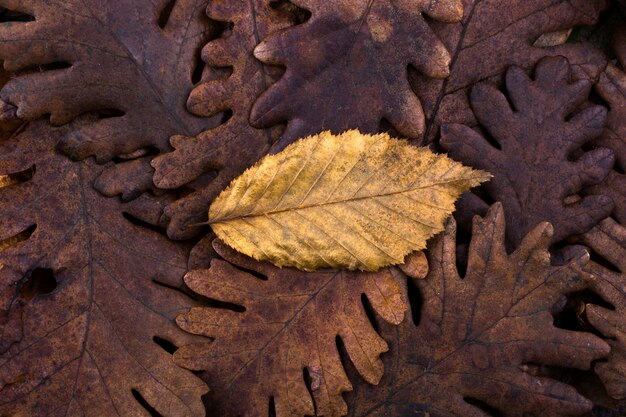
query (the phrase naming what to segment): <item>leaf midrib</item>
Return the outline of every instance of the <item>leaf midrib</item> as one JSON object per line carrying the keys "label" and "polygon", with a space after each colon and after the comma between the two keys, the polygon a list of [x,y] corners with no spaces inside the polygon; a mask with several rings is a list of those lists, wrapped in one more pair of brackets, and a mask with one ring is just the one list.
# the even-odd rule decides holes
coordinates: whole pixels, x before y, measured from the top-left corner
{"label": "leaf midrib", "polygon": [[285,212],[305,210],[313,208],[339,204],[344,204],[357,201],[404,194],[422,189],[440,186],[457,182],[469,182],[480,179],[478,176],[473,176],[469,178],[460,178],[451,180],[425,184],[404,190],[360,197],[354,197],[332,201],[327,201],[319,203],[293,207],[287,207],[279,209],[265,211],[234,216],[227,216],[216,220],[209,219],[209,224],[212,225],[220,224],[240,219],[256,217],[269,216]]}

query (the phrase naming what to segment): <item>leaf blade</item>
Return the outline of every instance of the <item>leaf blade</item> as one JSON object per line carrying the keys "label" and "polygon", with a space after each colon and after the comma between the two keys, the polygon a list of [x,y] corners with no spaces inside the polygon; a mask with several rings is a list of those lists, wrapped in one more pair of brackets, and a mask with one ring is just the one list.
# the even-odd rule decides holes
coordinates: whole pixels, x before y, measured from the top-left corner
{"label": "leaf blade", "polygon": [[209,210],[209,222],[218,237],[233,248],[258,260],[271,262],[278,266],[292,266],[305,271],[328,267],[375,271],[385,266],[402,263],[405,256],[411,252],[424,249],[427,239],[442,231],[444,222],[454,209],[454,202],[464,192],[488,179],[488,173],[471,169],[426,149],[414,148],[405,141],[391,139],[388,134],[364,135],[354,130],[337,135],[326,132],[298,141],[279,154],[266,157],[239,177],[214,201]]}

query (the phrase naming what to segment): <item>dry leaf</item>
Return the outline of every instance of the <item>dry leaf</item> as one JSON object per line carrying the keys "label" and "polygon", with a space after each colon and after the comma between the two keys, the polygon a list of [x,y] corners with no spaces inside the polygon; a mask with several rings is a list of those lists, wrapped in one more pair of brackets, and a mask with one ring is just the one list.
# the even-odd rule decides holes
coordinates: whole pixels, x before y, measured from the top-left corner
{"label": "dry leaf", "polygon": [[[406,298],[406,278],[396,267],[375,273],[336,271],[303,273],[293,269],[279,269],[266,263],[259,263],[234,251],[216,239],[214,248],[226,261],[219,259],[213,260],[210,269],[190,271],[184,279],[191,289],[210,299],[219,301],[218,308],[200,307],[179,316],[178,323],[185,331],[210,337],[213,341],[181,347],[174,356],[177,363],[190,369],[207,371],[204,375],[211,387],[207,400],[209,414],[217,416],[242,416],[267,417],[271,397],[278,417],[316,415],[329,417],[345,415],[347,411],[342,393],[351,389],[340,358],[337,338],[341,341],[358,372],[368,383],[377,384],[384,372],[379,355],[387,350],[387,344],[377,333],[368,319],[368,314],[375,312],[387,322],[396,325],[403,321],[408,305]],[[421,272],[425,272],[425,256],[415,253],[411,262]]]}
{"label": "dry leaf", "polygon": [[590,323],[607,338],[607,342],[611,347],[611,352],[606,361],[595,364],[595,370],[602,380],[608,392],[615,399],[626,399],[626,229],[611,219],[607,219],[599,225],[583,236],[583,242],[588,245],[611,264],[615,271],[594,262],[590,263],[587,268],[595,277],[592,288],[606,301],[612,305],[613,309],[591,304],[586,305],[586,316]]}
{"label": "dry leaf", "polygon": [[[213,75],[192,90],[187,103],[188,110],[197,115],[206,117],[228,111],[233,113],[225,123],[193,137],[178,135],[169,139],[174,151],[157,156],[152,162],[154,169],[154,183],[161,189],[174,189],[184,186],[192,188],[194,192],[170,204],[164,211],[168,219],[168,234],[171,238],[180,239],[191,237],[203,229],[195,224],[206,221],[209,204],[232,180],[260,159],[267,151],[276,134],[276,129],[254,129],[248,122],[250,110],[256,98],[272,84],[277,76],[251,55],[258,41],[269,34],[292,24],[293,16],[283,11],[270,8],[267,0],[212,2],[207,7],[207,14],[212,19],[230,24],[220,37],[209,42],[202,51],[202,57]],[[232,72],[222,73],[225,67],[232,67]],[[210,176],[208,180],[201,181],[203,176]],[[218,175],[214,178],[210,177],[213,172]]]}
{"label": "dry leaf", "polygon": [[296,142],[278,154],[266,157],[235,180],[212,204],[209,211],[209,223],[219,238],[238,251],[261,261],[268,261],[278,266],[293,266],[305,271],[328,267],[375,271],[385,266],[402,263],[407,254],[425,248],[427,239],[442,231],[444,222],[454,210],[454,203],[463,192],[489,179],[489,174],[471,169],[426,149],[413,148],[405,141],[392,139],[386,134],[364,135],[355,130],[337,136],[325,132]]}
{"label": "dry leaf", "polygon": [[[255,125],[267,127],[282,121],[288,121],[288,129],[274,149],[279,150],[298,138],[327,129],[337,133],[353,128],[371,132],[392,127],[403,136],[421,141],[425,129],[427,140],[435,139],[440,123],[475,123],[467,99],[467,89],[477,82],[488,79],[499,80],[510,65],[532,68],[537,60],[548,55],[569,57],[574,66],[576,79],[596,80],[606,64],[604,54],[586,45],[565,44],[552,47],[540,47],[533,45],[542,35],[596,22],[601,11],[607,7],[608,0],[542,0],[509,2],[504,8],[501,0],[459,0],[431,1],[411,0],[399,6],[390,0],[376,2],[343,0],[332,2],[313,0],[298,0],[297,5],[311,10],[312,18],[305,23],[270,36],[260,44],[255,55],[265,63],[285,65],[287,70],[283,78],[260,97],[253,110],[251,120]],[[430,20],[414,15],[419,11]]]}
{"label": "dry leaf", "polygon": [[[595,87],[596,91],[608,104],[609,109],[607,125],[601,137],[594,141],[594,145],[608,148],[614,151],[616,159],[616,166],[602,183],[587,190],[587,194],[597,194],[610,196],[615,203],[614,216],[622,225],[626,225],[626,175],[624,171],[626,164],[626,72],[610,63]],[[626,64],[626,24],[622,24],[618,29],[614,41],[614,48],[620,67],[624,68]]]}
{"label": "dry leaf", "polygon": [[[265,127],[288,120],[288,128],[275,149],[279,150],[298,138],[314,134],[323,130],[331,130],[336,134],[355,127],[370,134],[378,130],[381,119],[386,118],[403,137],[418,137],[424,132],[424,114],[419,100],[409,85],[408,72],[409,65],[429,77],[444,78],[449,75],[450,53],[434,34],[425,17],[445,22],[458,22],[463,14],[462,0],[440,0],[436,1],[414,0],[399,2],[388,0],[373,1],[369,0],[293,0],[295,4],[312,12],[310,21],[270,36],[257,46],[254,53],[257,58],[268,64],[286,66],[286,72],[282,79],[261,96],[252,110],[251,119],[254,125]],[[313,96],[321,99],[310,100]]]}
{"label": "dry leaf", "polygon": [[[186,94],[192,87],[198,51],[216,29],[204,16],[205,0],[118,0],[104,3],[98,0],[67,0],[60,3],[43,0],[0,0],[0,6],[23,14],[7,18],[9,22],[0,24],[0,58],[7,70],[15,72],[15,76],[0,91],[0,101],[16,106],[15,115],[24,120],[34,120],[47,114],[54,125],[65,124],[87,111],[100,116],[61,137],[57,147],[68,156],[79,160],[93,155],[102,163],[120,155],[123,159],[137,151],[151,153],[169,150],[169,138],[175,134],[194,135],[219,123],[219,119],[202,119],[189,114],[185,109]],[[121,193],[129,199],[152,187],[150,158],[144,158],[130,167],[120,164],[111,166],[107,177],[100,179],[96,185],[106,196]]]}
{"label": "dry leaf", "polygon": [[0,175],[22,173],[14,184],[0,188],[0,415],[13,417],[66,416],[139,416],[150,415],[139,401],[144,401],[164,417],[205,416],[205,411],[200,397],[208,390],[201,380],[172,363],[171,353],[176,347],[194,342],[195,338],[181,331],[174,322],[174,317],[198,304],[176,289],[183,286],[182,278],[186,271],[188,246],[171,242],[157,232],[130,223],[153,223],[158,221],[163,203],[146,195],[125,205],[117,199],[104,199],[91,185],[104,168],[90,161],[74,163],[53,151],[57,141],[68,133],[84,127],[71,125],[56,129],[42,121],[33,123],[22,133],[0,144]]}
{"label": "dry leaf", "polygon": [[502,85],[504,74],[511,65],[530,71],[540,59],[546,56],[564,56],[572,63],[574,81],[587,80],[594,83],[606,65],[606,59],[602,53],[587,44],[568,43],[551,47],[539,47],[536,41],[546,34],[596,23],[601,13],[609,5],[609,0],[539,0],[527,1],[517,0],[504,3],[500,0],[463,0],[464,10],[463,18],[459,23],[447,24],[432,23],[433,29],[450,51],[454,51],[450,65],[450,77],[444,80],[437,80],[412,72],[411,84],[422,101],[427,120],[426,125],[427,130],[425,141],[431,141],[436,138],[440,125],[447,123],[460,123],[472,126],[477,125],[468,100],[468,91],[477,82],[489,81]]}
{"label": "dry leaf", "polygon": [[[481,84],[474,87],[471,96],[472,107],[481,126],[485,129],[483,134],[463,125],[443,125],[441,143],[453,159],[493,173],[495,178],[483,187],[493,200],[504,202],[507,218],[507,234],[510,244],[517,245],[526,234],[542,221],[550,221],[555,228],[554,242],[574,234],[584,233],[610,214],[613,207],[612,198],[602,195],[571,199],[585,187],[601,182],[610,172],[614,162],[613,151],[601,147],[581,154],[579,149],[602,134],[606,117],[606,108],[593,104],[580,111],[579,107],[587,102],[592,85],[586,80],[571,82],[571,68],[566,59],[561,57],[547,57],[538,62],[534,79],[529,78],[520,68],[514,67],[508,70],[506,78],[507,96],[491,85]],[[468,193],[460,205],[464,223],[469,224],[473,213],[485,213],[487,204]]]}
{"label": "dry leaf", "polygon": [[[546,366],[584,368],[605,354],[594,366],[613,396],[624,396],[622,229],[609,219],[585,235],[598,261],[587,266],[596,280],[581,272],[582,257],[563,267],[549,266],[546,236],[532,226],[549,218],[555,224],[556,238],[586,230],[608,213],[608,200],[598,196],[577,203],[578,194],[597,194],[615,199],[614,217],[622,219],[623,206],[622,73],[618,63],[604,71],[597,91],[611,105],[608,128],[602,139],[587,142],[579,132],[550,120],[543,110],[556,104],[570,104],[562,82],[548,83],[554,94],[526,94],[538,102],[519,113],[547,118],[548,130],[533,127],[537,120],[516,124],[514,118],[501,118],[514,131],[533,137],[513,147],[463,158],[483,160],[502,152],[488,201],[501,198],[507,207],[509,246],[522,242],[516,253],[505,254],[502,215],[493,213],[475,230],[467,278],[461,280],[454,267],[453,233],[437,241],[431,277],[416,283],[424,295],[422,321],[388,331],[406,315],[406,278],[395,267],[377,273],[323,272],[306,274],[250,260],[216,243],[219,253],[243,268],[216,259],[208,271],[193,271],[188,276],[204,307],[181,316],[181,326],[216,339],[212,343],[181,331],[171,321],[179,313],[198,303],[179,291],[186,264],[204,266],[215,256],[210,233],[188,254],[193,242],[171,243],[161,233],[167,223],[170,238],[187,239],[206,229],[208,206],[217,193],[243,170],[254,163],[288,127],[277,147],[327,128],[342,133],[347,127],[365,131],[398,131],[420,143],[422,130],[434,141],[442,123],[459,122],[476,128],[467,92],[478,81],[500,87],[511,64],[530,72],[541,56],[563,54],[573,66],[571,81],[596,81],[606,66],[606,57],[592,46],[565,42],[566,34],[594,23],[610,0],[293,0],[310,11],[310,16],[287,0],[0,0],[0,60],[15,73],[0,72],[0,415],[205,415],[200,396],[207,388],[188,372],[173,365],[170,353],[184,344],[177,357],[185,366],[208,370],[203,376],[213,386],[206,403],[210,415],[341,414],[347,411],[342,397],[351,385],[345,375],[354,373],[349,357],[368,382],[379,382],[385,360],[386,374],[377,388],[354,380],[357,393],[348,396],[353,415],[560,416],[590,410],[590,404],[566,385],[544,376]],[[589,286],[613,305],[587,305],[585,313],[613,350],[588,333],[574,333],[552,328],[551,308],[564,294]],[[618,164],[602,185],[580,189],[599,181],[610,167],[609,153],[591,148],[600,144],[616,152]],[[60,130],[36,121],[19,135],[25,120],[49,117],[54,124],[73,122]],[[423,275],[425,264],[411,256],[402,269]],[[563,156],[562,148],[584,141],[584,150]],[[490,134],[457,138],[470,147]],[[57,149],[76,159],[96,159],[73,164],[53,151]],[[593,118],[584,131],[598,131],[601,118]],[[286,69],[261,64],[252,51],[269,64],[285,64]],[[183,323],[182,318],[196,315],[200,322]],[[496,118],[479,121],[489,130]],[[499,97],[493,89],[484,95],[487,100]],[[514,173],[514,179],[506,190],[502,184]],[[419,319],[421,305],[416,305],[412,315]],[[619,39],[616,45],[618,59],[623,55]],[[201,46],[207,67],[198,59]],[[380,239],[394,239],[387,230]]]}
{"label": "dry leaf", "polygon": [[408,320],[397,328],[378,323],[391,351],[384,356],[385,374],[377,388],[355,382],[354,392],[346,394],[351,416],[360,417],[387,416],[486,417],[493,414],[508,417],[534,416],[557,417],[582,414],[591,410],[592,404],[565,383],[537,374],[537,367],[548,366],[588,369],[593,361],[609,354],[609,345],[592,334],[555,328],[552,313],[554,304],[566,294],[586,288],[593,279],[581,269],[589,261],[589,254],[583,250],[564,266],[551,266],[549,248],[553,228],[547,223],[540,224],[527,235],[513,253],[507,254],[504,243],[505,219],[501,204],[495,204],[484,219],[475,218],[467,272],[462,280],[455,263],[456,239],[455,221],[451,220],[444,236],[439,236],[429,249],[430,273],[426,279],[413,281],[420,291],[423,304],[417,312],[417,325]]}

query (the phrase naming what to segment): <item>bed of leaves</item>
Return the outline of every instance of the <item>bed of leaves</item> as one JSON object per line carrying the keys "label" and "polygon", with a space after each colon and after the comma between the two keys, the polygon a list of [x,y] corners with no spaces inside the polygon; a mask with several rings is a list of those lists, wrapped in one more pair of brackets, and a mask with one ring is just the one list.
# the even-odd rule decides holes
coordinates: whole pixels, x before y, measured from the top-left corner
{"label": "bed of leaves", "polygon": [[[0,416],[356,416],[579,416],[616,417],[626,415],[626,2],[615,0],[115,0],[0,0],[0,275]],[[308,273],[256,261],[226,247],[206,226],[209,205],[228,184],[264,155],[280,151],[299,138],[327,130],[338,134],[350,129],[402,137],[493,175],[492,180],[462,197],[444,232],[429,241],[426,252],[409,257],[406,264],[369,273],[327,269]]]}

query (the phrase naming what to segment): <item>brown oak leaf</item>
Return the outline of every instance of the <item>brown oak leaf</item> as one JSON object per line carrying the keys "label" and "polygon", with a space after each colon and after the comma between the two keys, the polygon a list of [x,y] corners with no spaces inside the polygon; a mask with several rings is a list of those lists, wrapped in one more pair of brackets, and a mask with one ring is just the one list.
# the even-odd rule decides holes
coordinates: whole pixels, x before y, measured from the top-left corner
{"label": "brown oak leaf", "polygon": [[[170,189],[190,184],[196,191],[166,207],[165,214],[169,218],[168,235],[174,239],[186,238],[198,233],[201,227],[193,225],[206,220],[209,204],[232,180],[266,153],[275,135],[270,129],[255,129],[248,124],[250,110],[254,101],[275,79],[275,75],[252,56],[252,51],[261,39],[273,32],[293,24],[293,17],[281,10],[272,9],[267,0],[248,1],[212,1],[207,8],[208,17],[217,21],[230,22],[233,26],[216,39],[209,42],[202,51],[202,58],[212,70],[232,67],[232,73],[202,83],[191,92],[187,104],[188,110],[199,116],[210,116],[227,111],[233,112],[230,118],[219,126],[193,137],[178,135],[171,138],[170,142],[175,151],[156,157],[152,163],[155,170],[154,182],[159,188]],[[212,171],[217,172],[217,177],[194,186],[194,181]]]}
{"label": "brown oak leaf", "polygon": [[294,140],[329,129],[337,134],[355,127],[366,134],[378,132],[381,119],[386,118],[400,134],[407,137],[418,137],[424,132],[424,114],[419,100],[409,85],[407,66],[410,65],[429,77],[443,78],[449,75],[450,54],[428,25],[425,15],[443,22],[458,22],[463,15],[462,0],[409,0],[403,1],[343,0],[331,2],[320,0],[296,0],[295,4],[310,11],[312,16],[306,23],[270,36],[257,46],[254,53],[257,58],[268,64],[286,66],[286,72],[279,82],[262,95],[252,109],[251,120],[255,126],[265,127],[288,120],[288,127],[274,150],[280,150]]}
{"label": "brown oak leaf", "polygon": [[384,355],[385,373],[378,387],[355,383],[355,390],[347,395],[351,416],[454,416],[485,417],[491,414],[505,416],[529,416],[558,417],[581,414],[591,410],[592,404],[565,383],[536,374],[532,370],[542,365],[588,369],[592,361],[608,354],[610,346],[592,334],[559,329],[553,325],[552,307],[567,293],[585,288],[591,279],[582,269],[589,259],[588,253],[582,249],[566,266],[552,266],[548,250],[553,228],[547,223],[540,224],[527,235],[513,253],[507,254],[504,243],[505,223],[502,206],[498,203],[491,208],[484,219],[476,217],[474,225],[467,272],[462,280],[455,265],[456,227],[454,220],[450,221],[445,234],[434,241],[427,256],[431,271],[425,280],[414,281],[424,299],[417,326],[410,320],[395,328],[381,324],[382,332],[390,345],[390,352]]}
{"label": "brown oak leaf", "polygon": [[[221,416],[267,416],[271,396],[277,417],[310,415],[341,416],[348,412],[341,393],[352,389],[339,356],[336,339],[340,338],[354,366],[367,382],[377,384],[384,372],[379,355],[387,350],[387,344],[377,333],[368,319],[367,309],[373,310],[389,323],[400,324],[408,308],[405,289],[406,277],[396,268],[370,273],[329,270],[307,274],[293,269],[280,269],[269,264],[259,263],[232,250],[216,239],[213,247],[226,260],[214,259],[209,269],[190,271],[184,280],[191,289],[204,296],[230,305],[232,310],[204,307],[196,308],[179,316],[177,322],[185,331],[213,338],[212,342],[198,343],[181,347],[174,355],[176,363],[189,369],[204,370],[212,389],[208,396],[209,411]],[[413,262],[413,270],[424,270]],[[307,386],[304,373],[310,381]]]}
{"label": "brown oak leaf", "polygon": [[[594,141],[596,145],[608,148],[614,151],[616,159],[616,169],[612,170],[604,182],[586,190],[590,194],[603,194],[611,197],[615,203],[614,216],[622,224],[626,224],[626,175],[623,171],[626,167],[626,74],[615,65],[609,64],[596,86],[596,92],[609,104],[609,110],[606,129],[601,137]],[[614,50],[618,58],[621,68],[625,68],[626,62],[626,24],[618,28],[614,41]]]}
{"label": "brown oak leaf", "polygon": [[443,80],[436,80],[413,73],[412,84],[422,100],[427,119],[426,141],[431,141],[435,138],[441,124],[448,123],[476,124],[468,99],[468,91],[475,83],[488,80],[501,85],[504,80],[504,74],[511,65],[530,71],[540,59],[546,56],[564,56],[571,62],[574,81],[585,79],[595,82],[606,65],[606,59],[601,52],[586,44],[568,43],[560,45],[541,47],[542,39],[547,34],[568,30],[574,27],[596,23],[601,13],[611,1],[605,0],[555,0],[511,1],[504,3],[500,0],[463,0],[464,10],[463,18],[459,23],[445,25],[434,23],[432,27],[451,52],[450,77]]}
{"label": "brown oak leaf", "polygon": [[[475,167],[489,171],[495,177],[483,187],[493,200],[504,202],[507,219],[507,236],[510,244],[516,246],[526,234],[542,221],[551,221],[555,230],[553,240],[557,241],[574,234],[584,233],[610,214],[613,208],[612,198],[603,195],[573,198],[583,187],[599,183],[608,175],[614,163],[613,151],[601,148],[586,152],[576,160],[572,160],[574,152],[602,134],[606,117],[606,109],[601,106],[590,106],[581,111],[576,110],[587,101],[592,84],[586,80],[571,82],[570,66],[564,57],[546,57],[538,63],[534,80],[529,78],[523,70],[517,67],[509,69],[506,76],[506,85],[509,98],[491,84],[480,84],[473,88],[471,96],[472,108],[485,133],[478,132],[464,125],[443,125],[441,143],[453,158]],[[466,224],[472,213],[485,213],[487,204],[475,196],[466,195],[464,203],[460,205]]]}
{"label": "brown oak leaf", "polygon": [[626,229],[611,219],[606,220],[583,236],[582,241],[616,267],[619,272],[609,269],[592,261],[586,268],[596,278],[592,283],[592,288],[606,301],[612,304],[613,309],[591,304],[587,305],[585,311],[587,320],[607,338],[607,342],[612,348],[606,362],[600,362],[595,365],[595,370],[602,380],[608,392],[615,399],[626,399]]}
{"label": "brown oak leaf", "polygon": [[[339,133],[350,128],[357,128],[364,132],[380,130],[381,119],[387,119],[400,135],[420,141],[425,130],[425,140],[433,140],[441,123],[475,123],[467,98],[467,89],[476,82],[488,79],[499,81],[508,67],[514,65],[529,69],[542,57],[549,55],[564,55],[573,63],[575,79],[595,80],[607,64],[603,54],[586,45],[572,44],[543,47],[535,46],[535,42],[545,34],[570,29],[575,26],[593,24],[607,4],[608,0],[557,0],[515,1],[503,6],[501,0],[474,0],[429,2],[417,0],[400,3],[367,1],[330,3],[317,0],[300,0],[297,4],[312,11],[311,21],[271,36],[257,47],[256,56],[266,63],[286,65],[287,71],[282,79],[259,98],[252,111],[251,120],[256,126],[270,126],[274,123],[288,120],[288,129],[273,150],[281,150],[295,139],[327,129]],[[433,18],[426,21],[414,16],[422,8],[422,13]],[[449,71],[451,77],[439,80],[432,77],[445,78]],[[395,68],[388,68],[389,63],[395,63]]]}
{"label": "brown oak leaf", "polygon": [[[185,96],[192,87],[197,52],[215,29],[204,16],[205,0],[152,1],[124,0],[110,2],[71,0],[60,3],[43,0],[0,0],[0,6],[30,17],[0,24],[0,60],[4,60],[4,68],[17,74],[0,91],[0,101],[16,107],[15,116],[24,120],[32,120],[49,113],[52,124],[61,125],[88,111],[98,114],[100,118],[69,132],[59,140],[58,149],[76,160],[92,156],[102,163],[118,155],[123,157],[147,150],[151,152],[169,150],[169,138],[175,134],[194,135],[214,125],[217,120],[194,117],[185,110]],[[106,194],[123,192],[126,198],[134,197],[152,186],[149,158],[134,163],[134,171],[120,164],[108,168],[114,171],[96,185]]]}
{"label": "brown oak leaf", "polygon": [[201,380],[172,363],[171,352],[178,346],[192,343],[195,339],[175,326],[174,317],[197,303],[176,289],[183,286],[182,278],[186,270],[188,245],[174,244],[158,233],[131,223],[156,223],[164,203],[146,194],[126,205],[115,199],[105,199],[93,189],[93,182],[104,168],[93,161],[74,162],[54,152],[56,142],[70,132],[84,128],[74,124],[94,122],[91,120],[56,128],[43,121],[33,122],[24,132],[0,144],[0,174],[22,173],[17,182],[0,188],[0,416],[130,416],[149,415],[141,401],[163,416],[205,416],[205,411],[200,397],[208,390]]}

